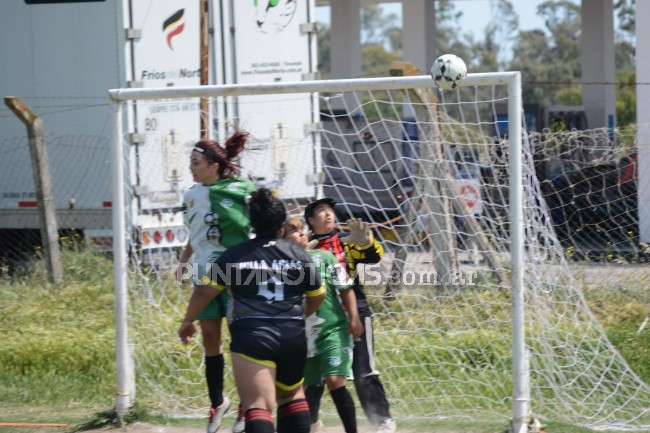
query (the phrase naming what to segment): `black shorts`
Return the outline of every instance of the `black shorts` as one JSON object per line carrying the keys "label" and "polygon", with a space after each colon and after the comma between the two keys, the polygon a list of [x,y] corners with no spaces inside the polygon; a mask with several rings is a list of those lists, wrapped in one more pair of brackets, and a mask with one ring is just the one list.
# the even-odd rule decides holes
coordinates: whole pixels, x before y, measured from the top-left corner
{"label": "black shorts", "polygon": [[276,366],[276,384],[281,390],[290,391],[296,389],[301,385],[303,380],[306,360],[307,349],[304,320],[278,319],[241,319],[233,321],[230,325],[231,337],[230,352],[240,354],[257,361],[266,363],[271,362]]}

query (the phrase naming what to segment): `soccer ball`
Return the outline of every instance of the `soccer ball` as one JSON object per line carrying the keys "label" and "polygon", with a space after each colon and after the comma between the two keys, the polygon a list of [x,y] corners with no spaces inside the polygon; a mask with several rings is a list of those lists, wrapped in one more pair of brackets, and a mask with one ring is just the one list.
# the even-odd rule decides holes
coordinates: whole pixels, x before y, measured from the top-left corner
{"label": "soccer ball", "polygon": [[453,54],[444,54],[437,58],[434,62],[431,68],[431,75],[437,87],[444,90],[452,90],[456,88],[458,82],[466,77],[467,73],[467,69],[463,60],[459,57]]}

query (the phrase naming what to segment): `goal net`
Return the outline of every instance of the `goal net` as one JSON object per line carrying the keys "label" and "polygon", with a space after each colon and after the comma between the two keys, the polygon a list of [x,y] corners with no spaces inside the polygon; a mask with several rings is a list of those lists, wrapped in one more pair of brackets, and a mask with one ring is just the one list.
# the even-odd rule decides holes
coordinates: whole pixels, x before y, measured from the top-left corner
{"label": "goal net", "polygon": [[[116,154],[124,162],[114,168],[117,185],[114,200],[116,231],[116,273],[118,357],[118,388],[125,388],[131,399],[153,410],[176,415],[203,415],[208,402],[203,371],[203,351],[198,338],[188,346],[180,345],[176,333],[192,288],[173,283],[174,248],[164,243],[177,233],[179,193],[192,182],[187,167],[192,144],[199,138],[199,97],[209,98],[210,135],[221,141],[237,126],[251,133],[250,145],[241,158],[241,176],[278,191],[291,215],[301,215],[307,202],[321,196],[334,197],[341,226],[350,215],[368,221],[386,250],[381,262],[359,270],[373,308],[377,362],[395,418],[508,420],[522,415],[522,407],[541,419],[561,420],[592,427],[647,428],[650,424],[650,386],[642,381],[608,339],[585,297],[585,289],[608,291],[613,273],[603,264],[577,270],[566,251],[579,256],[574,240],[610,245],[612,231],[626,233],[626,222],[614,217],[602,231],[589,224],[576,223],[577,207],[585,218],[591,209],[576,205],[577,176],[594,159],[578,155],[577,148],[598,153],[603,163],[621,159],[628,148],[609,131],[578,134],[529,133],[516,120],[522,112],[513,73],[470,74],[455,91],[437,91],[429,77],[411,76],[314,82],[157,89],[120,89],[111,92],[116,108]],[[146,131],[143,120],[181,111],[191,113],[196,119],[189,129],[175,114],[159,119],[149,138],[133,145],[133,133]],[[559,170],[573,179],[568,186],[539,168],[541,159],[573,162],[573,171],[566,162]],[[138,190],[139,179],[159,176],[159,190]],[[167,222],[167,230],[147,232],[141,227],[152,220]],[[621,214],[634,214],[616,199],[606,204]],[[225,390],[236,401],[236,393],[228,367]],[[223,332],[227,357],[229,335]],[[511,138],[522,130],[521,141]],[[164,179],[175,168],[176,177]]]}

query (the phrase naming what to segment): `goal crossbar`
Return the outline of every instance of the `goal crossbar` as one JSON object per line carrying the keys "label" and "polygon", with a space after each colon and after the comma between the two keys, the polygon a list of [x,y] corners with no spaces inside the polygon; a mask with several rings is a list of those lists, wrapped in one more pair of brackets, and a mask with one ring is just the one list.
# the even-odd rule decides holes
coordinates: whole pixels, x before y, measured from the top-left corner
{"label": "goal crossbar", "polygon": [[[433,81],[429,75],[422,76],[365,78],[361,79],[320,80],[291,82],[220,85],[145,88],[125,88],[109,90],[109,98],[115,102],[133,100],[147,100],[167,98],[173,99],[180,98],[237,96],[300,93],[360,91],[425,88],[433,87]],[[468,74],[466,78],[457,84],[461,87],[500,85],[508,85],[519,76],[519,72],[505,72],[501,73],[482,73]]]}

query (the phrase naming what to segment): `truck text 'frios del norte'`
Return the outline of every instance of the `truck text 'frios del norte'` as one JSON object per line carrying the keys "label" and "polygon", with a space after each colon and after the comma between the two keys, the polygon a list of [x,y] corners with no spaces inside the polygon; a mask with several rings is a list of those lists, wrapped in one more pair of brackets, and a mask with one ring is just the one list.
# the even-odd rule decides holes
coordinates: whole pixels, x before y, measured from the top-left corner
{"label": "truck text 'frios del norte'", "polygon": [[[200,2],[196,0],[109,0],[77,1],[17,0],[0,4],[0,95],[18,97],[43,121],[45,142],[59,233],[80,236],[99,248],[110,249],[112,232],[111,153],[115,132],[107,90],[132,87],[196,86],[200,84]],[[127,168],[128,213],[138,251],[145,261],[166,261],[187,239],[179,209],[183,190],[192,184],[188,161],[193,143],[200,138],[200,105],[198,99],[152,101],[137,101],[127,105],[124,128],[129,144]],[[296,81],[315,78],[315,7],[313,1],[209,0],[209,84],[224,84]],[[210,100],[209,136],[222,142],[235,125],[251,133],[250,150],[242,157],[242,175],[260,184],[277,187],[282,197],[294,199],[313,197],[316,189],[310,180],[317,171],[313,139],[306,126],[317,122],[314,95],[303,94],[278,97],[251,96]],[[25,126],[6,106],[0,112],[0,262],[14,266],[27,258],[40,241],[36,192]],[[285,143],[289,140],[306,146],[300,164],[296,164]]]}

